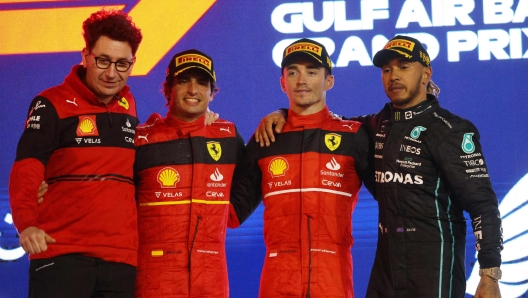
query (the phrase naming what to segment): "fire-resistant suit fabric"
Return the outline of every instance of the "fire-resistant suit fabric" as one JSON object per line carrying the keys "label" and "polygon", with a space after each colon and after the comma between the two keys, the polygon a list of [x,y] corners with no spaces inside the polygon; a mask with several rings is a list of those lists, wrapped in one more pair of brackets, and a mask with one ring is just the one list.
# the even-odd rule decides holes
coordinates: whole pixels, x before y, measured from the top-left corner
{"label": "fire-resistant suit fabric", "polygon": [[[108,104],[101,103],[81,80],[86,70],[81,66],[75,66],[62,84],[43,91],[32,101],[24,131],[18,145],[16,159],[11,173],[9,190],[14,223],[20,233],[30,226],[38,227],[57,240],[48,246],[47,251],[29,255],[32,260],[76,253],[109,261],[124,263],[137,266],[137,217],[134,196],[133,170],[135,129],[138,123],[134,98],[126,85]],[[43,203],[38,206],[37,195],[40,184],[45,180],[49,186]]]}
{"label": "fire-resistant suit fabric", "polygon": [[262,147],[252,138],[248,144],[243,165],[237,167],[231,196],[248,198],[250,211],[259,203],[262,194],[264,209],[264,239],[266,246],[266,254],[260,284],[260,297],[353,297],[352,264],[351,248],[353,244],[352,229],[352,213],[358,200],[358,192],[363,181],[373,187],[373,173],[369,158],[372,149],[367,132],[359,122],[332,119],[327,107],[313,115],[302,116],[290,111],[282,133],[276,136],[276,141],[269,147]]}
{"label": "fire-resistant suit fabric", "polygon": [[230,201],[230,191],[233,174],[237,161],[242,158],[245,147],[244,142],[233,123],[219,119],[210,126],[204,126],[204,116],[190,123],[179,120],[169,113],[165,119],[158,114],[152,115],[146,124],[138,126],[135,142],[137,147],[136,166],[139,232],[140,239],[136,286],[136,297],[229,297],[229,291],[225,247],[226,227],[237,227],[240,223]]}
{"label": "fire-resistant suit fabric", "polygon": [[437,99],[430,95],[427,100],[415,107],[403,110],[393,108],[389,102],[378,114],[359,118],[369,129],[375,144],[376,198],[379,205],[379,222],[377,250],[366,297],[463,297],[465,292],[465,276],[466,226],[463,210],[467,211],[471,218],[481,268],[498,267],[501,263],[500,253],[502,249],[501,219],[498,209],[498,201],[492,188],[477,129],[472,123],[441,108]]}

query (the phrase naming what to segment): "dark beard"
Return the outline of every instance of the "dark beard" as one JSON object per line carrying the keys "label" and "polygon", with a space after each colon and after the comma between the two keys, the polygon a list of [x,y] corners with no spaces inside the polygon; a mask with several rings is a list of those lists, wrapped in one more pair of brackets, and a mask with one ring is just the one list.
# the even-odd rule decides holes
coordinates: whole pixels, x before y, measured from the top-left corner
{"label": "dark beard", "polygon": [[410,89],[410,93],[408,97],[400,99],[391,99],[391,102],[396,106],[405,106],[411,102],[418,94],[420,90],[421,83],[423,76],[423,74],[422,74],[414,87],[414,89]]}

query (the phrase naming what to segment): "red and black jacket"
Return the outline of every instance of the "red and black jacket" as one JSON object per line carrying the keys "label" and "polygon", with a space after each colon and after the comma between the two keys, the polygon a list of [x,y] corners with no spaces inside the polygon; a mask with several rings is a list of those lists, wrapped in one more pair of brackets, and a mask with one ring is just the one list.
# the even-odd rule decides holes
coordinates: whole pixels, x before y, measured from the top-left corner
{"label": "red and black jacket", "polygon": [[[49,246],[46,252],[30,255],[30,259],[47,258],[65,254],[77,253],[106,260],[137,265],[137,224],[134,198],[133,165],[135,151],[133,141],[136,126],[138,122],[134,98],[126,85],[108,104],[101,103],[79,78],[85,74],[83,66],[75,66],[62,84],[43,91],[31,103],[25,128],[18,145],[16,159],[11,172],[9,190],[14,223],[20,233],[31,225],[40,228],[57,241]],[[48,181],[49,188],[41,205],[37,204],[37,192],[42,180]]]}

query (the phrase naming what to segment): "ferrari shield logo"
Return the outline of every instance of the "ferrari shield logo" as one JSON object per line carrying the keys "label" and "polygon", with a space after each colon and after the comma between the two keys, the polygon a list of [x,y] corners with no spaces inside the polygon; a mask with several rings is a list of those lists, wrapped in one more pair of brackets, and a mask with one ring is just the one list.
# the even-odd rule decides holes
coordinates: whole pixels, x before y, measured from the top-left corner
{"label": "ferrari shield logo", "polygon": [[329,133],[325,135],[325,143],[328,149],[332,151],[336,150],[339,146],[341,142],[341,135],[333,133]]}
{"label": "ferrari shield logo", "polygon": [[127,110],[129,109],[129,104],[127,100],[123,97],[120,100],[119,98],[118,104],[123,107]]}
{"label": "ferrari shield logo", "polygon": [[209,153],[214,160],[217,161],[220,159],[222,152],[221,146],[220,142],[214,141],[209,141],[211,142],[207,142],[207,148]]}

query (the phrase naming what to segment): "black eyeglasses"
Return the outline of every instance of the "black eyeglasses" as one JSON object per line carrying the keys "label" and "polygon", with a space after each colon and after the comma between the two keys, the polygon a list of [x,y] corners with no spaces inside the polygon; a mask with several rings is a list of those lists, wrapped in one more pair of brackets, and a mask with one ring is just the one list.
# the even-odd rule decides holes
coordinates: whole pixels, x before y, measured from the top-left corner
{"label": "black eyeglasses", "polygon": [[115,64],[116,70],[119,72],[127,72],[132,65],[134,63],[130,61],[118,61],[114,62],[104,57],[98,57],[91,53],[91,54],[94,58],[96,66],[101,69],[107,69],[112,65],[110,64]]}

